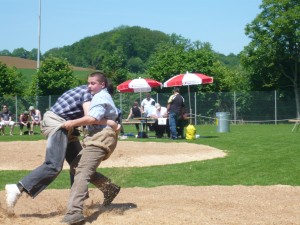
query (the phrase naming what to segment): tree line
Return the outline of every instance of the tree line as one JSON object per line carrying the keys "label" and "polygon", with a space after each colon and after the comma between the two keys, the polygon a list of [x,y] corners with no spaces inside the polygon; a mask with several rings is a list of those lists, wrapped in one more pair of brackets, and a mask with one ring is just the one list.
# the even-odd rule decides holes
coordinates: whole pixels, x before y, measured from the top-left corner
{"label": "tree line", "polygon": [[[282,98],[295,98],[297,111],[297,117],[300,117],[299,77],[300,51],[300,2],[296,0],[263,0],[260,6],[261,12],[245,28],[245,33],[252,41],[237,55],[231,54],[227,56],[214,51],[210,43],[197,41],[193,42],[179,35],[174,34],[168,35],[162,32],[135,26],[121,26],[108,32],[85,38],[69,46],[52,49],[42,54],[42,60],[41,69],[35,74],[28,94],[37,94],[41,95],[54,94],[60,94],[67,89],[80,83],[68,68],[72,65],[104,71],[116,86],[125,80],[140,77],[148,77],[164,82],[172,76],[180,73],[191,72],[199,72],[214,77],[214,84],[204,86],[193,86],[191,91],[208,92],[214,92],[264,90],[276,90],[280,92]],[[18,80],[22,75],[12,68],[6,68],[0,62],[1,94],[20,94],[22,88],[15,87]],[[19,57],[34,57],[34,50],[30,53],[23,49],[15,49],[12,54],[20,54]],[[0,55],[10,54],[7,50],[2,50]],[[3,87],[10,82],[14,83],[9,88]]]}

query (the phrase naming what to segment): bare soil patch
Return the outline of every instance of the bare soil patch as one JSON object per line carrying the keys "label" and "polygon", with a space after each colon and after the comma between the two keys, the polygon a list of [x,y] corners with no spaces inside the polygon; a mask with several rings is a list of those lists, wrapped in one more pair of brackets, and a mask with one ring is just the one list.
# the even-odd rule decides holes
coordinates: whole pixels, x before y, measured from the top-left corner
{"label": "bare soil patch", "polygon": [[[37,67],[37,61],[33,60],[25,59],[17,57],[5,56],[0,56],[0,61],[7,65],[9,67],[13,67],[13,66],[17,68],[28,69],[36,69]],[[72,67],[74,71],[75,70],[79,70],[87,71],[92,69],[90,69],[80,67]]]}
{"label": "bare soil patch", "polygon": [[[258,186],[247,187],[243,186],[213,186],[201,187],[179,186],[165,186],[153,188],[123,188],[111,206],[105,208],[100,205],[103,200],[101,192],[95,189],[90,189],[90,197],[86,202],[85,210],[86,224],[143,225],[154,224],[231,225],[300,225],[300,187],[283,186],[282,185],[264,187]],[[205,160],[227,156],[223,151],[207,146],[184,143],[156,143],[152,142],[142,143],[126,141],[120,141],[116,150],[110,158],[99,167],[143,166],[167,164],[199,160]],[[23,194],[16,205],[14,215],[9,215],[6,208],[4,191],[0,191],[0,224],[45,225],[59,224],[65,213],[69,190],[45,190],[37,198],[32,199]],[[0,142],[0,169],[28,169],[32,169],[41,164],[44,158],[46,141],[37,141],[33,142]]]}

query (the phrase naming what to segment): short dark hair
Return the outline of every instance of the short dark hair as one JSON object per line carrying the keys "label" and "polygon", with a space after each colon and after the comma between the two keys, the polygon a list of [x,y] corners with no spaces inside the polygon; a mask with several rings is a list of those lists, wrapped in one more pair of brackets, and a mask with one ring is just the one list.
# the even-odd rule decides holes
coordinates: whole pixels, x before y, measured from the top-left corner
{"label": "short dark hair", "polygon": [[174,87],[173,92],[179,92],[179,87]]}
{"label": "short dark hair", "polygon": [[113,83],[109,80],[108,79],[107,90],[110,95],[113,95],[114,93],[114,88]]}
{"label": "short dark hair", "polygon": [[108,81],[106,76],[103,72],[99,71],[96,71],[92,73],[88,76],[91,77],[97,77],[97,79],[99,82],[103,82],[105,83],[105,87],[109,86],[108,85]]}

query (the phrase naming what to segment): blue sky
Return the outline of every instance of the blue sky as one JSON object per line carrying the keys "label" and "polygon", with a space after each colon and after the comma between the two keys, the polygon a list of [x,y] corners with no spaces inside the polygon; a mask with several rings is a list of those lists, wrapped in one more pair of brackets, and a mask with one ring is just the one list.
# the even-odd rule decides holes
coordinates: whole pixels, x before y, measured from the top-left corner
{"label": "blue sky", "polygon": [[[137,26],[161,31],[167,34],[175,33],[193,41],[209,42],[212,46],[213,50],[227,55],[231,53],[238,54],[249,43],[250,39],[245,35],[244,31],[246,24],[250,23],[260,12],[259,7],[263,0],[41,0],[42,11],[41,16],[41,36],[40,50],[43,53],[52,48],[70,45],[86,37],[109,31],[122,25]],[[1,25],[0,46],[0,50],[6,49],[12,52],[14,49],[22,47],[29,51],[38,47],[38,30],[39,0],[1,0],[0,27]]]}

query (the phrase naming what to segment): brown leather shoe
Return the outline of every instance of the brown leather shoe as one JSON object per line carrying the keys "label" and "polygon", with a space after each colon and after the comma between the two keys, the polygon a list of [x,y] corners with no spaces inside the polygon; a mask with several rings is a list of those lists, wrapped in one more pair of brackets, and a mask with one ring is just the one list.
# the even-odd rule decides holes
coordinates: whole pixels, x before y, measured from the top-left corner
{"label": "brown leather shoe", "polygon": [[105,206],[107,206],[111,204],[114,199],[118,194],[119,193],[121,188],[118,186],[114,184],[110,184],[103,192],[104,196],[104,200],[102,205]]}
{"label": "brown leather shoe", "polygon": [[66,214],[65,216],[60,222],[69,224],[73,224],[85,221],[85,219],[83,215],[84,214],[78,213],[74,214]]}

